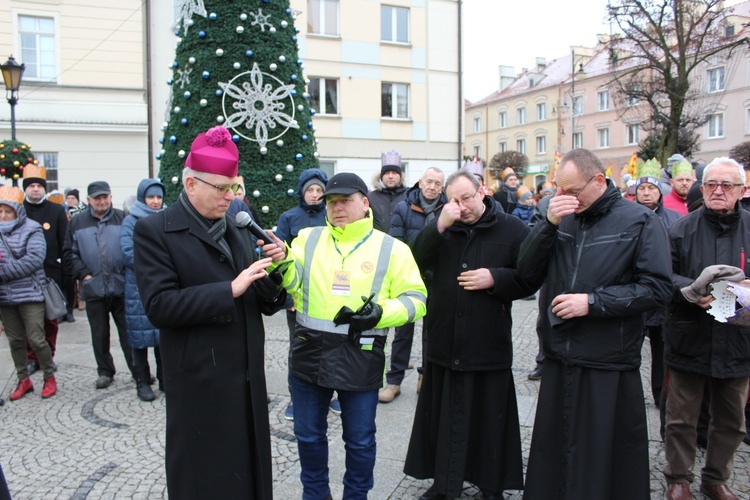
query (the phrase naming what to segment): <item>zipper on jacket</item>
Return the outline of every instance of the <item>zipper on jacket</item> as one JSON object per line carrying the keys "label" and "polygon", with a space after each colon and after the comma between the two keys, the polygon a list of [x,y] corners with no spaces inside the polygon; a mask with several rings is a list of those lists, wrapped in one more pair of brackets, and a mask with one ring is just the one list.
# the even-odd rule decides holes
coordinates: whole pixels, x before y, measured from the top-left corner
{"label": "zipper on jacket", "polygon": [[[588,231],[584,229],[582,232],[581,242],[576,252],[576,257],[572,280],[571,279],[570,287],[571,293],[574,288],[580,264],[580,260],[582,255],[583,250],[587,232]],[[567,360],[570,348],[570,332],[566,337],[565,350],[565,354]]]}

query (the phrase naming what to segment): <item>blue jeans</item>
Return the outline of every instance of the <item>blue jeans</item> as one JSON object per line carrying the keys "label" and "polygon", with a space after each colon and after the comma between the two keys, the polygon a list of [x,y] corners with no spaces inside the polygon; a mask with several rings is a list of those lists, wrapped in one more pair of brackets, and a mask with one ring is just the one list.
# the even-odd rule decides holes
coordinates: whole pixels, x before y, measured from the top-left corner
{"label": "blue jeans", "polygon": [[[301,481],[303,485],[303,500],[321,500],[330,496],[328,460],[327,420],[329,405],[334,389],[322,387],[302,380],[290,374],[294,410],[294,430],[297,441],[301,467]],[[374,486],[373,473],[376,455],[376,428],[375,419],[378,402],[378,390],[364,392],[336,390],[342,410],[341,417],[346,453],[346,472],[343,479],[344,487],[343,500],[366,499],[368,491]]]}

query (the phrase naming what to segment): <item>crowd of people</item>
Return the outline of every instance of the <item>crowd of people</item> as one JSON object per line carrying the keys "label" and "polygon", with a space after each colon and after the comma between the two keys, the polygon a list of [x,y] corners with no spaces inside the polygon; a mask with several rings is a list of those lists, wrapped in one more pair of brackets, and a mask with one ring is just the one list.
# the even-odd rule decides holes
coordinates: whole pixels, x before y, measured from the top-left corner
{"label": "crowd of people", "polygon": [[[96,389],[110,387],[116,370],[109,348],[112,319],[140,401],[155,401],[154,382],[167,395],[166,466],[168,495],[177,498],[272,498],[271,447],[264,368],[264,316],[285,310],[289,329],[289,405],[284,416],[295,423],[304,499],[329,499],[327,412],[341,415],[345,452],[344,499],[366,498],[374,483],[377,407],[398,398],[411,355],[416,320],[424,322],[417,403],[403,471],[409,476],[434,480],[421,499],[446,499],[460,496],[465,480],[480,489],[486,499],[500,499],[506,490],[524,490],[524,498],[649,498],[649,456],[644,393],[639,372],[643,339],[649,337],[652,359],[650,394],[661,411],[669,500],[689,499],[697,446],[706,447],[706,462],[700,473],[700,492],[713,499],[737,498],[727,485],[738,445],[749,440],[748,385],[750,374],[750,326],[719,322],[710,313],[712,284],[722,281],[749,287],[750,213],[743,208],[747,179],[742,164],[720,157],[699,170],[677,154],[663,170],[657,160],[649,161],[621,188],[608,177],[598,156],[577,148],[562,157],[554,179],[531,188],[510,168],[503,171],[499,190],[487,187],[482,166],[477,160],[450,174],[428,167],[412,187],[405,186],[400,153],[386,152],[372,191],[358,175],[310,169],[300,174],[297,205],[278,219],[276,232],[246,231],[233,214],[251,210],[238,169],[240,155],[226,128],[215,127],[196,137],[187,156],[179,198],[167,208],[163,183],[145,178],[123,211],[114,207],[108,182],[90,182],[85,204],[76,189],[66,190],[63,205],[50,201],[43,167],[28,166],[24,172],[23,189],[0,186],[0,314],[18,379],[12,402],[34,391],[29,374],[38,369],[44,373],[43,399],[56,395],[54,355],[59,321],[74,321],[73,308],[84,300],[97,368]],[[512,302],[539,296],[539,351],[528,379],[542,380],[525,479],[513,371]],[[46,318],[42,282],[52,278],[65,292],[69,309],[63,317]],[[153,349],[157,376],[151,375],[149,348]],[[386,343],[392,327],[391,357],[386,360]]]}

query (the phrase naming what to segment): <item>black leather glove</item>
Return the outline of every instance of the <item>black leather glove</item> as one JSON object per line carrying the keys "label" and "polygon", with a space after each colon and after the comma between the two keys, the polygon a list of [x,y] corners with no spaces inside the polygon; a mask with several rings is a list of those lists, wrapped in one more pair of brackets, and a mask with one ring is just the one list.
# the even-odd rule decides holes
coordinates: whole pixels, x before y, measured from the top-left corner
{"label": "black leather glove", "polygon": [[277,269],[253,283],[256,287],[256,292],[261,299],[267,301],[274,301],[281,293],[283,289],[282,282],[283,284],[283,275]]}
{"label": "black leather glove", "polygon": [[336,315],[333,320],[335,325],[339,326],[343,324],[349,324],[352,317],[355,313],[353,310],[346,306],[343,306]]}
{"label": "black leather glove", "polygon": [[383,312],[383,308],[378,304],[371,300],[369,303],[361,308],[351,317],[350,324],[350,329],[354,329],[361,332],[373,329],[381,319]]}

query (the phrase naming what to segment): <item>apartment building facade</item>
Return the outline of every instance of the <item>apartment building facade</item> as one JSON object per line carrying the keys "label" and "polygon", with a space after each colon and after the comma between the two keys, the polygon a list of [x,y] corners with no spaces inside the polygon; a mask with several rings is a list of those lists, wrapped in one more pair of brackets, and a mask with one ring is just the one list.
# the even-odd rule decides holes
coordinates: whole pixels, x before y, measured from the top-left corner
{"label": "apartment building facade", "polygon": [[[144,43],[145,37],[145,14],[141,0],[123,0],[110,4],[88,0],[2,0],[0,4],[0,59],[5,60],[12,54],[17,62],[26,64],[16,109],[16,134],[18,140],[31,145],[33,154],[47,167],[48,190],[76,187],[85,195],[85,186],[93,180],[107,180],[112,185],[115,202],[121,204],[126,196],[133,193],[136,180],[149,174],[147,98]],[[10,138],[10,106],[0,102],[0,133]]]}

